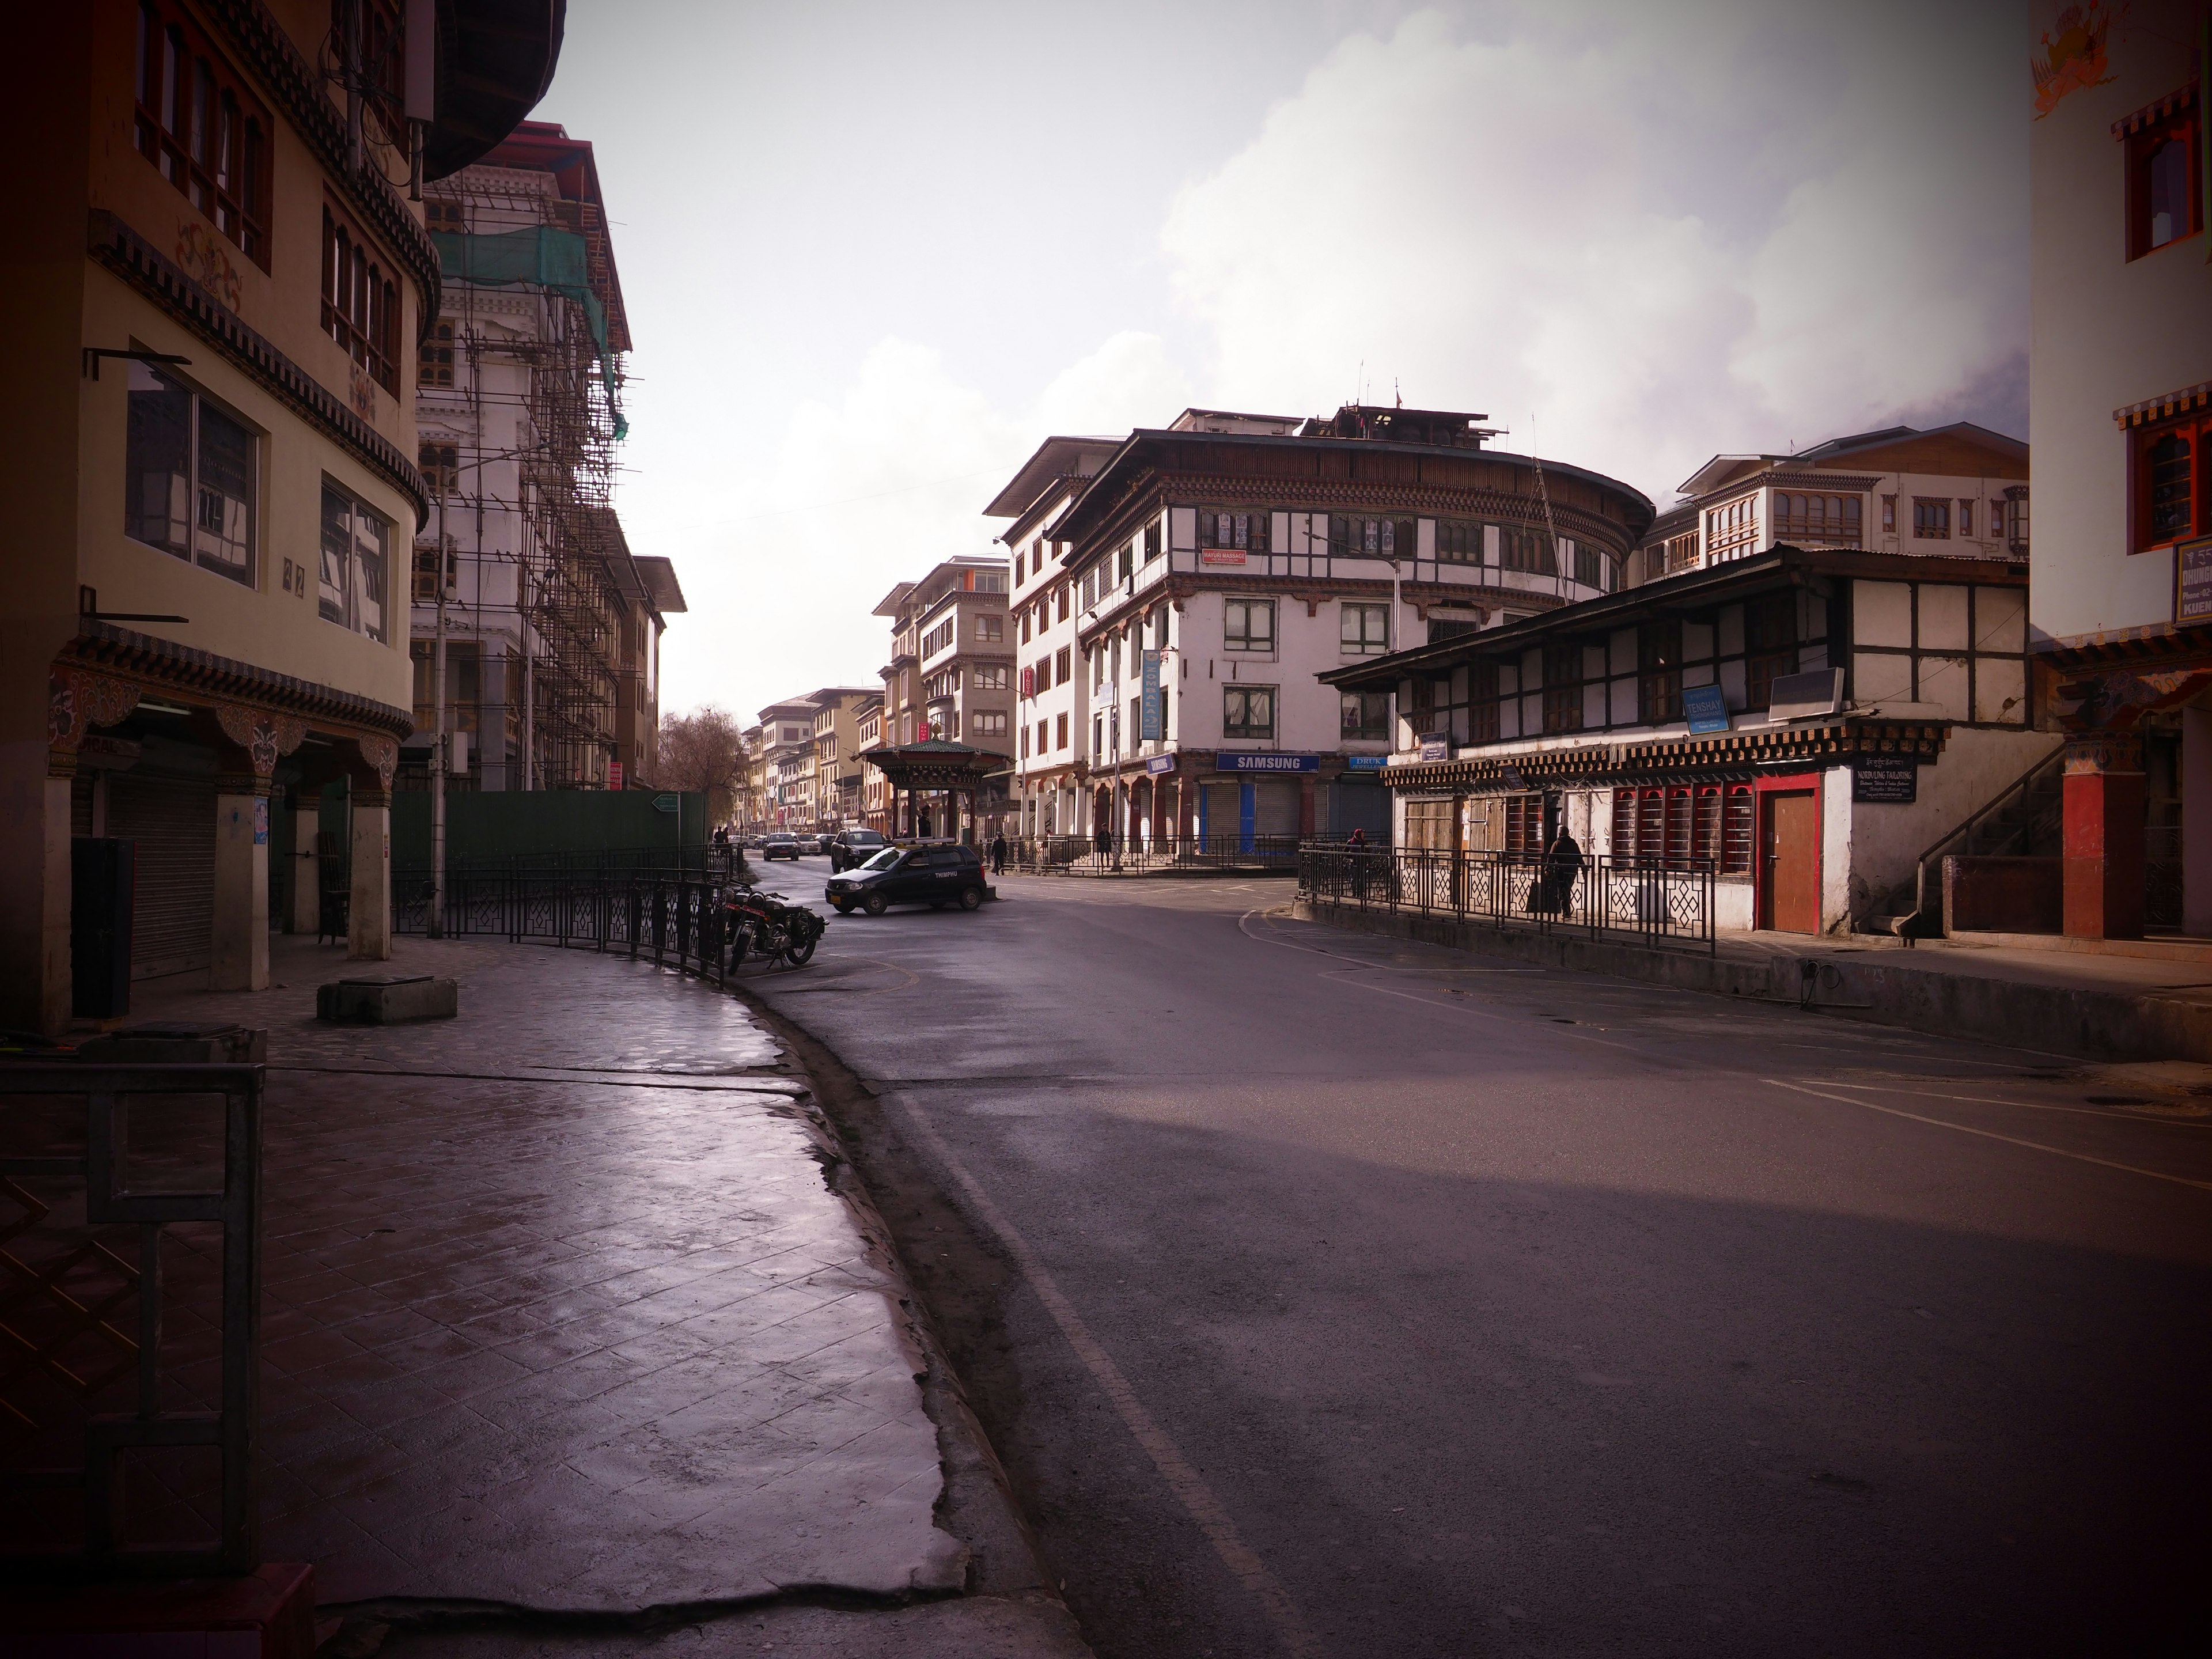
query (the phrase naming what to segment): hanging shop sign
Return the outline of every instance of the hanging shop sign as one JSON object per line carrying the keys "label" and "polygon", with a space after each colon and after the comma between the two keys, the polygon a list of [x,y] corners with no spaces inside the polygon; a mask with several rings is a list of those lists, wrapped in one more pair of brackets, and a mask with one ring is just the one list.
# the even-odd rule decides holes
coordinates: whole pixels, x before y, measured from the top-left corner
{"label": "hanging shop sign", "polygon": [[1859,757],[1852,764],[1852,799],[1855,804],[1916,804],[1918,766],[1911,757],[1894,756]]}
{"label": "hanging shop sign", "polygon": [[1242,774],[1318,772],[1320,757],[1314,754],[1249,753],[1220,753],[1216,756],[1216,772]]}
{"label": "hanging shop sign", "polygon": [[2212,617],[2212,536],[2179,544],[2176,548],[2176,591],[2175,617],[2178,622],[2199,621]]}
{"label": "hanging shop sign", "polygon": [[1695,735],[1729,731],[1731,726],[1723,689],[1716,684],[1682,688],[1682,703],[1690,734]]}
{"label": "hanging shop sign", "polygon": [[1164,739],[1164,703],[1162,689],[1162,653],[1155,648],[1142,652],[1140,703],[1140,741],[1161,741]]}
{"label": "hanging shop sign", "polygon": [[1160,755],[1149,757],[1146,760],[1144,770],[1149,775],[1158,775],[1173,772],[1176,769],[1176,757],[1172,755]]}

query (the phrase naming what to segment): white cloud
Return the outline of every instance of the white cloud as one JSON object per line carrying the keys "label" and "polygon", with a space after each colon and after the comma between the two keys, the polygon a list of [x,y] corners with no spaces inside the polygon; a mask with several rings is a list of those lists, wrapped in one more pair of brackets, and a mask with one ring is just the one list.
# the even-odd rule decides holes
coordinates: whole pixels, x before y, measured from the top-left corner
{"label": "white cloud", "polygon": [[1327,407],[1363,385],[1369,399],[1486,410],[1525,445],[1534,410],[1544,450],[1624,477],[1658,497],[1712,451],[1808,442],[1912,410],[1948,412],[1996,380],[2025,347],[2024,202],[2006,195],[2008,124],[2021,125],[2011,35],[1964,15],[1952,27],[1913,29],[1914,52],[1895,53],[1899,31],[1875,12],[1553,7],[1539,14],[1415,15],[1387,37],[1346,40],[1270,113],[1250,146],[1174,200],[1162,236],[1178,295],[1214,332],[1216,398],[1304,411]]}
{"label": "white cloud", "polygon": [[878,342],[841,394],[799,403],[765,463],[747,470],[732,455],[716,488],[686,497],[686,513],[712,502],[709,521],[666,524],[626,512],[632,544],[674,550],[690,609],[672,630],[664,659],[664,708],[678,711],[711,700],[749,717],[767,702],[829,684],[873,685],[887,646],[886,623],[868,613],[888,590],[950,556],[1000,552],[994,539],[1002,526],[979,511],[1044,436],[1054,432],[1114,433],[1167,419],[1188,400],[1188,385],[1154,335],[1123,331],[1060,371],[1026,411],[1006,412],[951,373],[936,349],[895,337]]}

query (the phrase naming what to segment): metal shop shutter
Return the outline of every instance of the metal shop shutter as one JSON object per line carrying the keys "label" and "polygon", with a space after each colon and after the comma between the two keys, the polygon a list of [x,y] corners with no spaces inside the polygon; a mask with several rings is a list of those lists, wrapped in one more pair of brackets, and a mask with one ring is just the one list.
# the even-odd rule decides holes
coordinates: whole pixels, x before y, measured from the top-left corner
{"label": "metal shop shutter", "polygon": [[1208,836],[1237,836],[1239,833],[1240,785],[1234,781],[1213,781],[1203,785],[1206,811],[1206,832]]}
{"label": "metal shop shutter", "polygon": [[1301,783],[1279,778],[1255,779],[1255,833],[1264,836],[1296,836],[1300,832],[1301,803]]}
{"label": "metal shop shutter", "polygon": [[136,886],[133,912],[132,973],[134,980],[205,967],[210,962],[215,849],[215,790],[212,778],[194,779],[126,773],[113,775],[108,787],[108,835],[135,842]]}

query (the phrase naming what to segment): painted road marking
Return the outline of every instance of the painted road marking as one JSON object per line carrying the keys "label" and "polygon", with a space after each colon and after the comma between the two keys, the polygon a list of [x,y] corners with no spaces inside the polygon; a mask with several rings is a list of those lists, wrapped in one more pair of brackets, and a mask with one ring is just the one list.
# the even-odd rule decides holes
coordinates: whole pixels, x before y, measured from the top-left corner
{"label": "painted road marking", "polygon": [[2205,1191],[2212,1191],[2212,1181],[2198,1180],[2145,1168],[1933,1117],[1774,1079],[1764,1079],[1771,1085],[1963,1133],[1980,1137],[2081,1162]]}

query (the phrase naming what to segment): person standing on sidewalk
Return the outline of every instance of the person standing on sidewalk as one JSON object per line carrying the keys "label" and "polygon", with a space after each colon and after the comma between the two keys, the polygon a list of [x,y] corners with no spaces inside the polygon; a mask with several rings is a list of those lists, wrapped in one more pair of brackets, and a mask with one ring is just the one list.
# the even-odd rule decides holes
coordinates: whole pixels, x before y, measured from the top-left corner
{"label": "person standing on sidewalk", "polygon": [[1007,853],[1007,845],[1002,829],[994,833],[990,844],[991,867],[994,875],[1004,874]]}

